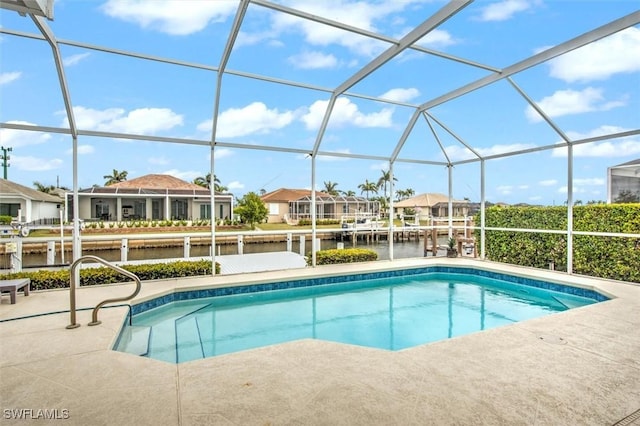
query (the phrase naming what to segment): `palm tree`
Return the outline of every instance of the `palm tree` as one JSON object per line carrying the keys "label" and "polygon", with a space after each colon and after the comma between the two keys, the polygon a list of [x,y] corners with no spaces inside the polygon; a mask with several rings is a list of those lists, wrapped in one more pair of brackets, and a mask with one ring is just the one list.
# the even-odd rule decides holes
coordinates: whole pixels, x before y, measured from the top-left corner
{"label": "palm tree", "polygon": [[347,190],[349,191],[340,191],[341,194],[347,197],[354,196],[356,195],[356,192],[352,190]]}
{"label": "palm tree", "polygon": [[[381,170],[382,176],[378,179],[377,183],[377,187],[380,188],[384,188],[384,192],[383,194],[386,199],[387,195],[387,185],[391,183],[391,172],[389,171]],[[397,181],[397,178],[393,177],[393,181]]]}
{"label": "palm tree", "polygon": [[[194,184],[201,186],[205,188],[210,189],[211,185],[211,173],[209,173],[205,176],[196,177],[193,181]],[[214,190],[217,192],[222,192],[226,191],[226,187],[221,187],[220,184],[221,182],[214,173],[214,180],[213,178],[214,186]],[[224,190],[219,189],[224,188]]]}
{"label": "palm tree", "polygon": [[324,184],[325,188],[324,189],[327,193],[333,196],[335,196],[339,195],[339,191],[336,188],[338,184],[330,181],[325,181]]}
{"label": "palm tree", "polygon": [[103,178],[106,179],[105,186],[108,186],[119,182],[126,181],[127,179],[128,172],[126,171],[119,172],[118,170],[114,169],[113,170],[112,175],[104,175]]}
{"label": "palm tree", "polygon": [[396,191],[396,201],[399,201],[410,198],[414,195],[415,195],[415,191],[413,189],[409,188],[405,190],[401,190],[401,189]]}
{"label": "palm tree", "polygon": [[46,186],[41,183],[37,181],[34,181],[33,184],[36,190],[45,193],[49,194],[50,193],[57,188],[53,185]]}
{"label": "palm tree", "polygon": [[372,192],[377,193],[378,191],[378,186],[376,183],[368,181],[366,178],[365,183],[357,185],[360,190],[361,188],[361,193],[366,193],[366,197],[368,201],[369,199],[369,193]]}

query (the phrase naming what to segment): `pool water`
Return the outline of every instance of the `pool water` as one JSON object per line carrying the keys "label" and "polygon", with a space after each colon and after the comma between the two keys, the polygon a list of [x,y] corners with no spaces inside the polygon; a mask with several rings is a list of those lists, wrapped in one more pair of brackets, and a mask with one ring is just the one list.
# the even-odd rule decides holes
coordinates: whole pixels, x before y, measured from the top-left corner
{"label": "pool water", "polygon": [[429,273],[415,275],[251,293],[175,302],[135,315],[132,326],[124,326],[116,350],[176,363],[188,361],[301,339],[311,338],[377,348],[394,351],[542,316],[594,303],[592,299],[484,277],[449,273]]}

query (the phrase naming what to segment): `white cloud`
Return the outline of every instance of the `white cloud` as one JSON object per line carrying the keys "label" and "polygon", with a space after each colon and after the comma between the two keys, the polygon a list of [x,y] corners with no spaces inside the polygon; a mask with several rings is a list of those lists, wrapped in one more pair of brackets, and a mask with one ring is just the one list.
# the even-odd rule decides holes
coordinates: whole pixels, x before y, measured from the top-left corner
{"label": "white cloud", "polygon": [[[585,189],[574,185],[573,188],[573,194],[585,193],[588,191]],[[557,191],[558,193],[567,194],[568,192],[568,188],[565,184],[565,186],[559,187]]]}
{"label": "white cloud", "polygon": [[[622,157],[640,154],[640,139],[636,136],[632,136],[608,141],[580,144],[573,146],[573,153],[574,157]],[[620,127],[604,125],[585,133],[570,131],[566,132],[567,136],[573,140],[579,140],[611,134],[623,132],[629,130]],[[567,150],[565,142],[559,142],[559,145],[565,145],[565,147],[552,149],[552,157],[567,157]]]}
{"label": "white cloud", "polygon": [[529,185],[520,185],[519,184],[518,189],[525,190],[529,188]]}
{"label": "white cloud", "polygon": [[529,200],[532,201],[539,201],[543,199],[543,197],[541,196],[533,196],[529,197]]}
{"label": "white cloud", "polygon": [[[78,145],[78,155],[82,155],[89,154],[93,153],[95,150],[93,146],[91,145]],[[73,153],[73,149],[68,149],[66,152],[67,155],[72,155]]]}
{"label": "white cloud", "polygon": [[159,173],[161,174],[170,175],[188,182],[192,182],[196,177],[202,176],[202,173],[198,171],[181,171],[177,169],[172,169]]}
{"label": "white cloud", "polygon": [[[593,111],[602,111],[625,105],[626,101],[622,100],[605,102],[602,89],[597,89],[592,87],[588,87],[581,91],[575,91],[570,89],[557,91],[552,95],[544,98],[536,104],[550,117],[556,117]],[[533,107],[529,105],[526,109],[525,113],[529,121],[536,122],[542,121],[542,118]]]}
{"label": "white cloud", "polygon": [[[79,106],[73,108],[77,128],[84,130],[94,130],[120,133],[141,134],[154,134],[159,131],[168,130],[183,124],[183,117],[166,108],[142,108],[133,110],[127,113],[124,109],[118,108],[111,108],[104,110],[96,110]],[[68,127],[68,120],[66,116],[61,126]]]}
{"label": "white cloud", "polygon": [[238,189],[242,189],[246,186],[244,184],[238,181],[233,181],[226,185],[229,190],[229,191]]}
{"label": "white cloud", "polygon": [[[523,144],[514,144],[502,145],[500,144],[485,148],[478,147],[474,147],[474,150],[483,157],[491,156],[500,154],[529,149],[536,146],[533,144]],[[444,148],[444,149],[451,160],[462,160],[466,159],[477,158],[475,154],[471,152],[468,148],[457,145],[451,145]]]}
{"label": "white cloud", "polygon": [[495,189],[502,195],[510,195],[512,192],[514,188],[513,186],[509,185],[502,185],[500,186],[499,186]]}
{"label": "white cloud", "polygon": [[29,156],[17,156],[13,155],[11,158],[11,166],[16,168],[20,170],[29,171],[44,171],[56,169],[60,168],[64,162],[60,159],[52,158],[40,158]]}
{"label": "white cloud", "polygon": [[483,8],[479,20],[484,21],[503,21],[512,18],[514,14],[527,10],[531,7],[531,2],[524,0],[505,0],[498,2],[489,4]]}
{"label": "white cloud", "polygon": [[[366,114],[359,111],[358,106],[350,101],[348,98],[341,97],[336,100],[329,123],[329,127],[338,127],[351,124],[357,127],[369,128],[382,127],[390,127],[392,123],[393,108],[384,108],[379,111]],[[301,119],[305,124],[307,129],[314,130],[320,127],[328,105],[328,101],[316,101],[308,108],[308,112],[302,115]]]}
{"label": "white cloud", "polygon": [[63,65],[68,66],[72,66],[77,64],[81,61],[86,58],[91,54],[89,53],[83,53],[81,54],[77,54],[69,56],[70,57],[63,58]]}
{"label": "white cloud", "polygon": [[604,185],[605,183],[605,179],[603,178],[574,178],[573,180],[573,184],[576,185],[586,186],[589,185]]}
{"label": "white cloud", "polygon": [[[321,46],[338,45],[346,48],[355,54],[371,58],[390,46],[388,43],[366,37],[350,32],[283,13],[273,13],[271,27],[268,31],[263,31],[257,34],[240,32],[239,43],[244,44],[254,44],[276,38],[285,33],[301,34],[305,42],[314,46]],[[320,1],[294,0],[286,3],[290,7],[295,8],[311,14],[342,22],[348,25],[370,31],[379,32],[378,23],[387,26],[394,14],[421,2],[421,0],[370,2],[347,0],[326,0]],[[440,41],[444,39],[441,34],[434,39]]]}
{"label": "white cloud", "polygon": [[3,72],[5,73],[0,73],[0,85],[2,85],[7,84],[16,80],[21,77],[21,72]]}
{"label": "white cloud", "polygon": [[160,157],[151,157],[147,160],[150,164],[159,165],[166,165],[170,163],[170,162],[166,157],[162,156]]}
{"label": "white cloud", "polygon": [[568,82],[584,82],[596,80],[605,80],[616,73],[628,73],[640,71],[640,28],[631,27],[603,39],[567,53],[548,62],[550,69],[550,75]]}
{"label": "white cloud", "polygon": [[381,98],[391,100],[399,102],[407,102],[414,99],[420,95],[420,91],[415,88],[395,88],[386,92],[379,97]]}
{"label": "white cloud", "polygon": [[187,35],[201,31],[211,22],[223,22],[235,13],[237,6],[237,2],[231,1],[170,0],[159,1],[155,0],[138,0],[124,2],[120,0],[109,0],[101,7],[102,11],[111,17],[134,23],[142,27],[173,35]]}
{"label": "white cloud", "polygon": [[[254,102],[242,108],[231,108],[220,113],[217,123],[217,138],[229,138],[254,134],[263,134],[268,133],[272,130],[280,129],[290,124],[294,118],[294,113],[290,111],[281,112],[277,109],[268,109],[264,103],[260,102]],[[198,124],[197,129],[204,132],[210,132],[212,127],[212,120],[207,120]]]}
{"label": "white cloud", "polygon": [[431,31],[416,42],[416,44],[426,47],[435,48],[441,48],[449,46],[457,43],[457,40],[454,39],[448,31],[438,29],[434,29]]}
{"label": "white cloud", "polygon": [[[228,148],[216,148],[215,151],[215,158],[218,159],[225,158],[233,155],[234,154],[233,150],[232,150]],[[210,155],[209,158],[210,160]]]}
{"label": "white cloud", "polygon": [[371,170],[374,170],[378,172],[381,172],[382,170],[387,171],[389,170],[389,163],[387,162],[382,162],[380,163],[372,164],[370,167]]}
{"label": "white cloud", "polygon": [[[31,131],[2,128],[0,131],[0,140],[3,146],[7,146],[13,148],[44,143],[51,139],[51,135],[48,133],[44,133]],[[13,124],[30,125],[34,126],[35,124],[25,121],[8,121],[9,124]]]}
{"label": "white cloud", "polygon": [[311,69],[334,68],[340,65],[337,59],[333,54],[326,54],[316,51],[306,51],[299,54],[288,57],[288,62],[296,68],[303,69]]}
{"label": "white cloud", "polygon": [[[350,159],[347,157],[318,155],[317,160],[318,158],[318,161],[330,162],[341,161],[347,161]],[[341,154],[349,154],[352,152],[348,149],[337,149],[333,150],[328,150],[325,152],[333,152]],[[308,155],[303,156],[299,157],[300,159],[304,159],[308,158]]]}
{"label": "white cloud", "polygon": [[550,179],[546,180],[540,181],[537,183],[541,186],[555,186],[558,182],[557,180],[553,179]]}

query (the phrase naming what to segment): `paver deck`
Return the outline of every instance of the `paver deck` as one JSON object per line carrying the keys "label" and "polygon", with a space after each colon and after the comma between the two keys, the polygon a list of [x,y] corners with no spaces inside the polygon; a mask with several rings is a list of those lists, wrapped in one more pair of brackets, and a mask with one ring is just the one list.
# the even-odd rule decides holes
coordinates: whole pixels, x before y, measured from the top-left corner
{"label": "paver deck", "polygon": [[[394,352],[314,340],[303,340],[175,365],[110,350],[127,312],[126,308],[102,309],[99,315],[103,325],[88,328],[90,311],[79,312],[80,328],[68,331],[69,313],[49,315],[0,323],[0,404],[3,424],[26,424],[16,415],[56,414],[69,419],[54,421],[59,424],[96,425],[199,425],[203,424],[248,425],[310,424],[315,425],[445,425],[449,424],[526,425],[612,425],[640,409],[640,286],[574,276],[574,280],[616,297],[612,300],[465,336]],[[426,258],[225,276],[144,282],[139,301],[180,288],[235,284],[322,274],[327,275],[435,264],[484,265],[543,278],[568,276],[558,273],[509,267],[467,259]],[[34,292],[13,306],[4,299],[0,307],[0,320],[68,309],[69,290]],[[130,286],[113,285],[78,290],[78,307],[89,307],[107,297],[129,292]]]}

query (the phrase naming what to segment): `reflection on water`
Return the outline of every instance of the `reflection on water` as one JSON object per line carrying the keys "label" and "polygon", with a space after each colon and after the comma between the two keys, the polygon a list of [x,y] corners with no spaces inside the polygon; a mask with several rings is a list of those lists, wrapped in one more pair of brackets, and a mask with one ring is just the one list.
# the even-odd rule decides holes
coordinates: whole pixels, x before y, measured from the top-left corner
{"label": "reflection on water", "polygon": [[[128,249],[128,260],[163,259],[183,258],[184,250],[182,246],[172,247],[136,249]],[[418,257],[423,257],[423,241],[413,241],[393,242],[394,259]],[[267,252],[286,251],[287,247],[286,241],[281,243],[252,243],[243,245],[244,254]],[[374,250],[378,253],[378,260],[389,260],[389,243],[384,241],[369,243],[358,241],[356,247]],[[43,253],[23,254],[23,267],[28,268],[44,266],[47,264],[47,254]],[[120,250],[100,250],[84,251],[82,255],[94,255],[109,261],[120,261],[121,257]],[[210,246],[191,246],[190,255],[194,257],[210,256]],[[220,255],[238,254],[237,245],[219,245],[215,251]],[[10,255],[1,255],[0,260],[0,269],[10,269]],[[337,247],[338,242],[334,240],[321,240],[321,249],[329,249]],[[292,245],[292,252],[300,253],[300,242],[293,240]],[[69,263],[73,257],[72,251],[65,251],[65,263]],[[56,254],[55,264],[63,263],[59,250]],[[311,244],[308,240],[305,245],[305,253],[309,253],[311,249]],[[353,247],[353,243],[349,241],[344,241],[344,248]]]}

